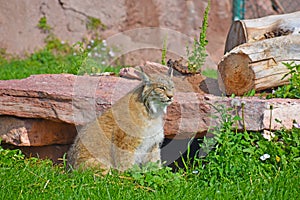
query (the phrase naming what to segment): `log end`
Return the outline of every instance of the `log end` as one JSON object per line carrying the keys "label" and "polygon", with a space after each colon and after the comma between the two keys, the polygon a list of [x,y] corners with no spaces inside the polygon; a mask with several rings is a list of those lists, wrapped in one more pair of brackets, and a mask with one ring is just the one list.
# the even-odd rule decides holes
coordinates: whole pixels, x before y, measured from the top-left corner
{"label": "log end", "polygon": [[255,75],[252,69],[249,67],[250,59],[246,54],[241,53],[238,53],[234,54],[230,54],[229,56],[225,56],[222,61],[218,64],[218,69],[219,73],[218,80],[220,90],[228,95],[234,94],[237,95],[242,95],[254,88],[254,83]]}

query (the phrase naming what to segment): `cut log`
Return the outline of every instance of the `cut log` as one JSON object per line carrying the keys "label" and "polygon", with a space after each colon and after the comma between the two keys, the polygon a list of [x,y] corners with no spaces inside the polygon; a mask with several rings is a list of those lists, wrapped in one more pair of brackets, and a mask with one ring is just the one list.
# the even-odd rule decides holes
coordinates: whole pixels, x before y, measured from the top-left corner
{"label": "cut log", "polygon": [[255,19],[245,20],[241,20],[233,22],[227,36],[225,47],[225,53],[228,52],[237,46],[245,43],[249,43],[271,38],[293,34],[299,34],[300,22],[299,17],[300,19],[300,11],[281,15],[273,15],[261,18]]}
{"label": "cut log", "polygon": [[283,85],[288,83],[289,75],[283,79],[281,78],[289,71],[283,63],[288,63],[293,61],[297,64],[300,63],[300,35],[287,35],[289,36],[284,36],[272,38],[255,42],[247,43],[241,45],[234,48],[230,52],[226,53],[218,65],[219,75],[218,79],[220,90],[228,95],[234,94],[238,95],[242,95],[253,89],[259,91]]}

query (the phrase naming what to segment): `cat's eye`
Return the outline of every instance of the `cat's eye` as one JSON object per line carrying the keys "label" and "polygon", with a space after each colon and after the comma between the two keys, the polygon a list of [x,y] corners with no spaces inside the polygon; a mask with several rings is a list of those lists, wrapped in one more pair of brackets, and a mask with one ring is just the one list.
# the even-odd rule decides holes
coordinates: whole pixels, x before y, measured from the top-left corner
{"label": "cat's eye", "polygon": [[160,86],[159,89],[166,90],[166,87],[162,86]]}

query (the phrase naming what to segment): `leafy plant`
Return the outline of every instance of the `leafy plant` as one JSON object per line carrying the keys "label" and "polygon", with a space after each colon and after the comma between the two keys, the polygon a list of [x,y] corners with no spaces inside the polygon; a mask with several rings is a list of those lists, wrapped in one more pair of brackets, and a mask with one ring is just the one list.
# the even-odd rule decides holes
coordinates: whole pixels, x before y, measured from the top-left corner
{"label": "leafy plant", "polygon": [[163,43],[162,54],[161,63],[162,65],[166,65],[167,64],[166,60],[167,48],[167,35],[164,39]]}
{"label": "leafy plant", "polygon": [[95,31],[99,29],[99,28],[104,29],[106,29],[106,27],[102,22],[100,19],[89,16],[88,15],[86,27],[88,30]]}
{"label": "leafy plant", "polygon": [[183,181],[183,177],[179,174],[177,173],[173,173],[169,167],[163,167],[161,168],[158,163],[155,163],[151,162],[149,163],[148,163],[144,166],[140,167],[136,165],[131,169],[126,172],[125,175],[129,177],[132,177],[135,183],[151,191],[156,191],[154,190],[165,188],[171,185],[176,185],[180,184],[181,181]]}
{"label": "leafy plant", "polygon": [[246,97],[250,97],[255,96],[256,92],[255,89],[253,89],[249,91],[242,96]]}
{"label": "leafy plant", "polygon": [[284,129],[274,132],[275,137],[270,141],[264,138],[260,132],[248,133],[247,131],[239,132],[236,124],[243,120],[240,116],[234,115],[236,107],[232,108],[227,108],[223,105],[210,105],[216,110],[216,114],[212,116],[215,119],[219,119],[219,125],[212,127],[209,131],[214,137],[204,137],[200,146],[200,150],[193,160],[194,163],[189,163],[189,159],[185,164],[186,172],[196,172],[203,183],[212,186],[221,180],[227,182],[242,180],[251,180],[256,177],[261,176],[265,178],[270,178],[276,176],[283,171],[291,168],[296,169],[300,164],[300,125],[295,123],[294,127],[291,131]]}
{"label": "leafy plant", "polygon": [[272,92],[272,94],[268,95],[267,98],[300,98],[300,64],[296,64],[295,62],[290,62],[292,63],[282,63],[290,70],[289,73],[285,74],[282,79],[287,78],[285,77],[290,76],[288,85],[281,86]]}
{"label": "leafy plant", "polygon": [[207,55],[206,50],[206,46],[208,43],[208,41],[206,39],[206,33],[208,25],[208,15],[210,8],[210,1],[208,1],[208,4],[205,10],[205,11],[202,23],[201,31],[198,39],[196,38],[194,39],[193,48],[191,52],[190,51],[188,47],[188,45],[186,51],[187,51],[188,63],[188,70],[193,73],[196,73],[200,71],[202,69],[201,68],[205,62]]}
{"label": "leafy plant", "polygon": [[52,29],[50,25],[48,24],[46,16],[43,16],[39,21],[37,27],[45,33],[49,33]]}

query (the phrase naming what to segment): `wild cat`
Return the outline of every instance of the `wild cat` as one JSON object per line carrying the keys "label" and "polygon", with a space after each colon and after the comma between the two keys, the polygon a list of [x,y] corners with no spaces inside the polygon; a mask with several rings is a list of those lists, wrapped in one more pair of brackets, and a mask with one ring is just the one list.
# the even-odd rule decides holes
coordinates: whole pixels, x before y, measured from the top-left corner
{"label": "wild cat", "polygon": [[161,162],[160,147],[164,137],[163,124],[163,115],[166,113],[168,105],[172,104],[174,93],[174,84],[172,78],[174,69],[170,68],[167,75],[148,76],[142,72],[142,84],[119,100],[110,108],[92,122],[88,124],[80,130],[73,144],[68,153],[68,165],[76,169],[94,168],[108,170],[112,168],[122,171],[130,168],[135,164],[140,166],[150,162]]}

